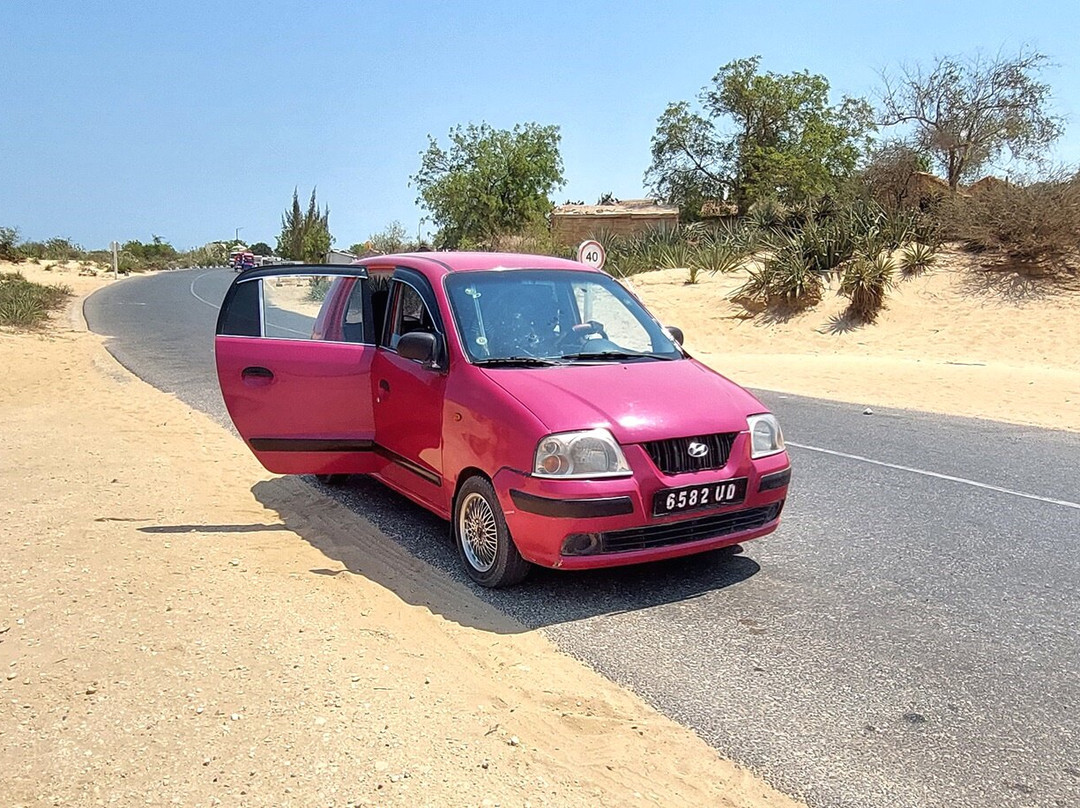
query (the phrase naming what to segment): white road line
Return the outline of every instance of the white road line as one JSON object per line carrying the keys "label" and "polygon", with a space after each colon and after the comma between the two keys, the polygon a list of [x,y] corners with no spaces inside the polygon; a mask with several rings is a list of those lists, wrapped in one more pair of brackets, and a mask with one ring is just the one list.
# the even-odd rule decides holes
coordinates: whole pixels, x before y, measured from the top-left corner
{"label": "white road line", "polygon": [[[217,310],[220,311],[220,306],[212,302],[205,299],[195,292],[195,285],[201,278],[214,273],[210,272],[205,272],[193,279],[189,287],[189,291],[195,298]],[[280,325],[273,325],[274,328],[284,331],[299,335],[304,338],[310,338],[310,332],[303,332]]]}
{"label": "white road line", "polygon": [[215,309],[220,311],[220,307],[212,302],[207,300],[199,295],[195,291],[195,285],[201,278],[214,273],[212,272],[207,272],[201,274],[194,279],[192,281],[189,288],[190,293],[197,299]]}
{"label": "white road line", "polygon": [[787,441],[787,446],[828,455],[844,458],[902,471],[944,480],[987,490],[1073,509],[1080,510],[1080,503],[1054,499],[954,476],[877,460],[861,456],[823,448],[799,444]]}

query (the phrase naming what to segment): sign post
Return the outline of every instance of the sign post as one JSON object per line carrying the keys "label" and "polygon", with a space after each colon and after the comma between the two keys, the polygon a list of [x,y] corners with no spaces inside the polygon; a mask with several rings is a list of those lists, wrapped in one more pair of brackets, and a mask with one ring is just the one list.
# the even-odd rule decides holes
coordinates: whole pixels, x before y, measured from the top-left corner
{"label": "sign post", "polygon": [[[601,271],[606,261],[606,253],[602,244],[595,240],[584,240],[577,249],[577,261]],[[588,285],[585,290],[584,309],[584,319],[588,321],[592,319],[592,286]]]}

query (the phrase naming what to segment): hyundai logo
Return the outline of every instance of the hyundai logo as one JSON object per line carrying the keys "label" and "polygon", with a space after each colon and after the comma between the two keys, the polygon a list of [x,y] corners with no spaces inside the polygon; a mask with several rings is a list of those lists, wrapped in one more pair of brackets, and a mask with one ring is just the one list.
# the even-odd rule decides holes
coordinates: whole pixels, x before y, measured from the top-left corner
{"label": "hyundai logo", "polygon": [[705,456],[709,450],[707,445],[699,442],[691,442],[687,449],[689,455],[694,458],[700,458]]}

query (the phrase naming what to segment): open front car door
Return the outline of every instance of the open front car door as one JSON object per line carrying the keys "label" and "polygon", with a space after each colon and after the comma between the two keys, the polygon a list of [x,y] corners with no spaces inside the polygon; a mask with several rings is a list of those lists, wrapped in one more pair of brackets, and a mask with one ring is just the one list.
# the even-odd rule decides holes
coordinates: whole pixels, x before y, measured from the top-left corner
{"label": "open front car door", "polygon": [[266,469],[278,473],[344,474],[373,472],[381,465],[375,452],[371,370],[376,338],[367,273],[362,266],[292,266],[252,269],[236,277],[225,296],[216,328],[215,351],[219,386],[234,426]]}

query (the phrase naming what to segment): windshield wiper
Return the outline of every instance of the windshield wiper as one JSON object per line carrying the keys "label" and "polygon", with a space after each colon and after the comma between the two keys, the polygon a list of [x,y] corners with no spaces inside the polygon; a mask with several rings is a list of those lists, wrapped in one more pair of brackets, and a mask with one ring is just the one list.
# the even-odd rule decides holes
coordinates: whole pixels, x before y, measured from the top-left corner
{"label": "windshield wiper", "polygon": [[563,355],[565,360],[587,360],[610,361],[646,359],[668,361],[678,357],[671,357],[655,354],[608,350],[592,352],[581,352]]}
{"label": "windshield wiper", "polygon": [[536,357],[522,356],[509,356],[507,357],[491,357],[474,360],[473,364],[480,366],[512,367],[517,366],[553,366],[561,363],[555,360]]}

